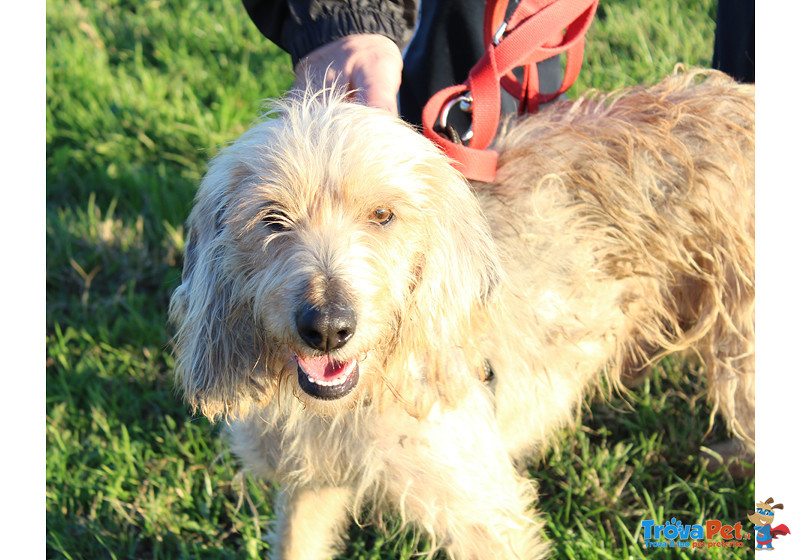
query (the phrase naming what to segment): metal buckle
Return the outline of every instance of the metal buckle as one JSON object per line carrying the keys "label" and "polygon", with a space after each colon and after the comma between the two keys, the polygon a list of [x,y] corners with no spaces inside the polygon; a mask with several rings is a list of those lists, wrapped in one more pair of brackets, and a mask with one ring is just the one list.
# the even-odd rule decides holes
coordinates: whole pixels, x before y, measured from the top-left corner
{"label": "metal buckle", "polygon": [[[469,91],[454,98],[447,103],[442,110],[440,117],[440,126],[444,129],[448,128],[447,120],[450,111],[455,104],[459,102],[459,109],[463,112],[468,113],[472,113],[472,107],[473,99]],[[461,137],[462,142],[467,142],[473,137],[473,129],[471,124],[469,128]]]}
{"label": "metal buckle", "polygon": [[[493,37],[493,42],[494,46],[498,46],[501,40],[503,39],[508,26],[508,18],[506,20],[502,22],[495,33]],[[510,6],[512,3],[516,5],[509,13],[508,8],[506,12],[506,17],[509,18],[512,17],[512,13],[516,10],[519,4],[519,0],[513,0],[508,3]]]}
{"label": "metal buckle", "polygon": [[498,28],[493,37],[493,42],[494,46],[498,46],[503,37],[508,26],[508,22],[504,20]]}

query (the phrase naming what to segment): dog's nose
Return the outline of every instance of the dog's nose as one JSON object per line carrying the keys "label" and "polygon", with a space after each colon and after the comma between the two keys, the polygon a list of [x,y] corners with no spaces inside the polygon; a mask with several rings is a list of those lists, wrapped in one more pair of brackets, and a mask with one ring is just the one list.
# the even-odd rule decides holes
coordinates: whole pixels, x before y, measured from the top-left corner
{"label": "dog's nose", "polygon": [[340,348],[345,345],[355,332],[356,324],[356,314],[348,305],[339,303],[327,303],[320,307],[315,307],[309,304],[305,304],[298,309],[295,318],[297,329],[300,336],[309,346],[322,351],[327,352]]}

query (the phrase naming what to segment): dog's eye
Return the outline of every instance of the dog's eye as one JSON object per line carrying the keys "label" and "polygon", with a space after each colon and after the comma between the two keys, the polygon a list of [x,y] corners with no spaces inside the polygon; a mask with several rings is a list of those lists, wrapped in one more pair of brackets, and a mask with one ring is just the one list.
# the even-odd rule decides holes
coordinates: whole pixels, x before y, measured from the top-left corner
{"label": "dog's eye", "polygon": [[291,229],[291,223],[287,216],[283,211],[272,209],[265,214],[262,220],[263,222],[271,232],[276,233],[285,232]]}
{"label": "dog's eye", "polygon": [[379,225],[384,226],[388,225],[394,218],[392,211],[387,208],[376,208],[370,215],[369,220]]}

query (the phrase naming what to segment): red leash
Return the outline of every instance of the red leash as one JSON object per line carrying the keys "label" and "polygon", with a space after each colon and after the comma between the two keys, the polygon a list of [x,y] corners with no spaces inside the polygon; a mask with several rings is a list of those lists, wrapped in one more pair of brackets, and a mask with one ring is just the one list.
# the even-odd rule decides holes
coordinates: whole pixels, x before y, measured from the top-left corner
{"label": "red leash", "polygon": [[[565,92],[577,78],[583,58],[584,36],[595,14],[599,0],[522,0],[508,21],[503,21],[509,0],[489,0],[486,6],[484,22],[484,40],[486,52],[470,72],[465,83],[444,89],[433,95],[424,108],[422,115],[424,135],[438,145],[455,162],[454,166],[469,179],[486,182],[494,180],[498,155],[495,151],[487,149],[496,134],[500,119],[501,86],[519,101],[519,113],[536,112],[540,103],[551,101]],[[559,90],[551,95],[540,94],[536,63],[561,53],[567,52],[565,75]],[[455,139],[447,138],[438,132],[446,127],[447,115],[455,103],[460,103],[462,109],[472,113],[471,137],[467,137],[468,146]],[[520,66],[524,68],[524,76],[521,82],[510,71]]]}

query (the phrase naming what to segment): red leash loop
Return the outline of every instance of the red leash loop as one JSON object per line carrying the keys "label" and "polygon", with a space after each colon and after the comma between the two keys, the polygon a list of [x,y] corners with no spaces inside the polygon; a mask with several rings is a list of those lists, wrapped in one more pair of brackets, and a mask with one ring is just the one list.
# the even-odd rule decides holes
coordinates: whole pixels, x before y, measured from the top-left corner
{"label": "red leash loop", "polygon": [[[519,101],[519,113],[536,112],[540,104],[556,99],[573,84],[578,75],[583,58],[584,36],[595,14],[599,0],[522,0],[508,21],[503,22],[508,0],[489,1],[486,6],[484,22],[484,43],[487,51],[470,72],[464,84],[448,87],[434,94],[423,109],[422,117],[424,135],[436,143],[454,162],[454,166],[469,179],[486,182],[494,180],[498,154],[488,148],[496,133],[500,118],[501,86]],[[461,96],[472,98],[472,135],[468,146],[454,142],[433,129],[445,106]],[[548,95],[540,94],[536,64],[563,52],[567,53],[565,75],[558,91]],[[524,76],[521,82],[513,75],[512,70],[520,66],[524,68]]]}

